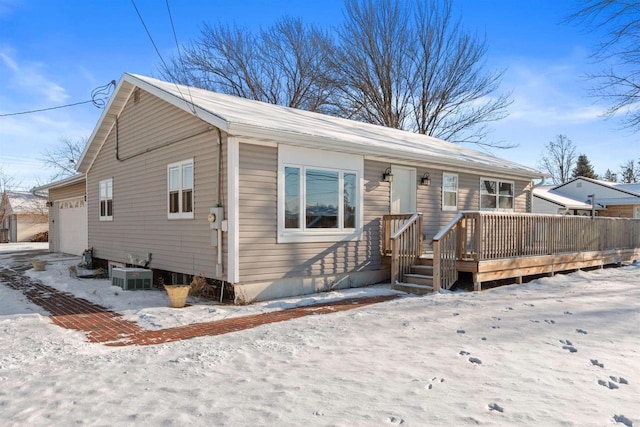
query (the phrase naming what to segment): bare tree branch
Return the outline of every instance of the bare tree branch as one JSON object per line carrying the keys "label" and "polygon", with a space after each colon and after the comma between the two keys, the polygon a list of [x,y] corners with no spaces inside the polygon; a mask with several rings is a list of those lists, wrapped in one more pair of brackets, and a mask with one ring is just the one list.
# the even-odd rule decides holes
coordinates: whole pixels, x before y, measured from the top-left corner
{"label": "bare tree branch", "polygon": [[69,138],[61,138],[61,145],[53,149],[45,151],[41,160],[47,168],[53,169],[54,172],[51,177],[51,181],[71,176],[77,173],[76,166],[80,158],[88,140],[85,136],[74,140]]}
{"label": "bare tree branch", "polygon": [[567,182],[570,178],[572,169],[576,161],[576,148],[572,141],[568,139],[566,135],[557,135],[556,139],[545,145],[546,152],[541,158],[539,162],[539,167],[550,175],[554,184],[559,184]]}

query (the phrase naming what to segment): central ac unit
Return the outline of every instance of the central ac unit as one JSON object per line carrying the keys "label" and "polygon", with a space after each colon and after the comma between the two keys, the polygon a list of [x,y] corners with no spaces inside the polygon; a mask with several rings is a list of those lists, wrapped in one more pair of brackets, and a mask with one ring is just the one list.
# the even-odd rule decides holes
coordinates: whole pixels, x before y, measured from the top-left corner
{"label": "central ac unit", "polygon": [[152,287],[153,275],[152,270],[140,268],[112,268],[112,285],[121,287],[124,290],[136,290],[151,289]]}

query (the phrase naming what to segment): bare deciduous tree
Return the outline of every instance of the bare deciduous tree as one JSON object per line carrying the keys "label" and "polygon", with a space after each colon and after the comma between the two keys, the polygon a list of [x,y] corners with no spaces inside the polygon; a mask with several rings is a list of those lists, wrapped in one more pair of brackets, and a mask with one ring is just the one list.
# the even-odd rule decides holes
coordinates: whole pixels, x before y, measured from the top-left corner
{"label": "bare deciduous tree", "polygon": [[7,241],[9,240],[8,230],[9,226],[8,222],[9,218],[9,206],[7,193],[10,192],[19,185],[16,181],[15,178],[9,175],[0,166],[0,242]]}
{"label": "bare deciduous tree", "polygon": [[328,33],[313,25],[304,24],[301,19],[285,17],[272,26],[256,34],[246,29],[221,25],[213,26],[205,24],[199,39],[184,49],[184,53],[172,59],[169,69],[160,69],[162,76],[176,82],[260,101],[313,111],[326,111],[330,109],[330,100],[333,87],[329,78],[329,56],[332,50],[333,43]]}
{"label": "bare deciduous tree", "polygon": [[53,169],[54,172],[51,177],[51,181],[71,176],[76,174],[76,166],[85,147],[88,140],[85,136],[74,140],[69,138],[61,138],[61,145],[53,149],[45,151],[41,160],[47,168]]}
{"label": "bare deciduous tree", "polygon": [[640,161],[637,165],[634,160],[629,160],[624,164],[620,166],[620,178],[621,178],[620,182],[625,183],[635,183],[640,182]]}
{"label": "bare deciduous tree", "polygon": [[337,71],[343,115],[390,127],[406,129],[455,142],[471,142],[494,146],[503,146],[486,141],[486,123],[506,117],[506,107],[510,104],[508,96],[496,94],[503,72],[484,72],[484,59],[486,52],[486,41],[465,31],[458,20],[453,17],[450,0],[422,2],[391,2],[380,0],[346,0],[345,23],[339,30],[341,44],[333,63]]}
{"label": "bare deciduous tree", "polygon": [[603,63],[604,67],[603,71],[589,76],[597,83],[592,93],[609,104],[608,115],[619,113],[625,114],[625,125],[637,132],[640,128],[640,1],[585,0],[578,11],[572,15],[568,19],[586,27],[588,31],[600,30],[605,32],[605,38],[597,47],[593,55],[594,59]]}
{"label": "bare deciduous tree", "polygon": [[570,178],[572,169],[576,160],[576,148],[571,140],[565,135],[557,135],[556,139],[546,144],[545,147],[546,152],[541,158],[539,162],[539,166],[542,170],[550,175],[554,184],[559,184],[567,182]]}

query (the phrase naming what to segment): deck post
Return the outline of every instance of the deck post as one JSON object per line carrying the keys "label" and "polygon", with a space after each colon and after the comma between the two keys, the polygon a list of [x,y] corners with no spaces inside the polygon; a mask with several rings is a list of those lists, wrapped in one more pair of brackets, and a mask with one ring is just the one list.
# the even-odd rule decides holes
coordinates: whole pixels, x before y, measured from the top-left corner
{"label": "deck post", "polygon": [[517,278],[516,276],[516,284],[522,284],[523,282],[522,276],[518,276]]}
{"label": "deck post", "polygon": [[441,288],[441,255],[440,240],[434,240],[433,243],[433,288],[434,292],[439,292]]}

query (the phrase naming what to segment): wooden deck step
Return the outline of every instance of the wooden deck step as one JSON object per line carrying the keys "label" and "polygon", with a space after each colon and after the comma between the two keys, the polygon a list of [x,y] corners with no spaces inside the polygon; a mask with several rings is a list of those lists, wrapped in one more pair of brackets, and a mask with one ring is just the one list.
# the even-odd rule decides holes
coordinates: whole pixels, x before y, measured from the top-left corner
{"label": "wooden deck step", "polygon": [[434,292],[433,291],[433,287],[428,285],[424,285],[409,283],[397,283],[392,285],[392,289],[400,291],[417,295],[422,295]]}
{"label": "wooden deck step", "polygon": [[409,274],[404,274],[403,283],[409,283],[422,285],[433,286],[433,277],[429,275],[416,274],[412,273],[407,273]]}
{"label": "wooden deck step", "polygon": [[415,264],[417,265],[413,265],[411,269],[411,273],[416,274],[427,276],[433,276],[433,266],[431,265],[425,265]]}

